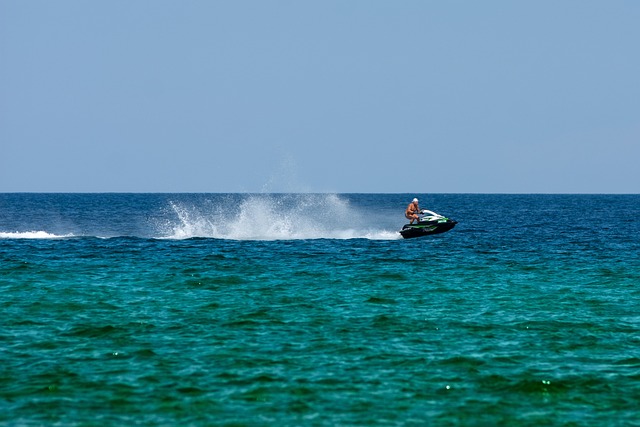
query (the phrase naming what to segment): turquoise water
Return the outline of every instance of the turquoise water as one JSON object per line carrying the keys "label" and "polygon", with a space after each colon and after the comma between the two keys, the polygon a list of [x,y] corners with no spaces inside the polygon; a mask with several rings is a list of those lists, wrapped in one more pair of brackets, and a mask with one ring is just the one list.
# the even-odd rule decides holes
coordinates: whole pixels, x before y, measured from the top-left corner
{"label": "turquoise water", "polygon": [[0,194],[0,425],[421,425],[547,425],[640,426],[640,195],[421,195],[422,206],[460,221],[449,233],[410,240],[399,239],[404,207],[414,195],[60,194]]}

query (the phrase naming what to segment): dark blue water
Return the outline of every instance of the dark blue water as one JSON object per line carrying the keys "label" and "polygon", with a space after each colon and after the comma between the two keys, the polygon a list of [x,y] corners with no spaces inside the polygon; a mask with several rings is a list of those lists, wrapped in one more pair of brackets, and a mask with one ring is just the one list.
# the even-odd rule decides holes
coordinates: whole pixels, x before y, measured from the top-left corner
{"label": "dark blue water", "polygon": [[397,232],[404,222],[403,212],[412,195],[64,194],[0,194],[0,425],[541,425],[638,426],[640,392],[640,195],[419,195],[422,206],[460,221],[454,230],[440,235],[402,241]]}

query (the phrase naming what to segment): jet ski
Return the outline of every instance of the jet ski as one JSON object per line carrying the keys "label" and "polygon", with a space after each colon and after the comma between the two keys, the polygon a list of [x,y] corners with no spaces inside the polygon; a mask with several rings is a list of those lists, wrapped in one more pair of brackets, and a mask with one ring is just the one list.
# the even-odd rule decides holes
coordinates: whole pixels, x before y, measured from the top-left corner
{"label": "jet ski", "polygon": [[405,224],[399,232],[405,239],[443,233],[454,228],[457,223],[458,222],[428,210],[420,210],[420,218],[417,223],[411,224]]}

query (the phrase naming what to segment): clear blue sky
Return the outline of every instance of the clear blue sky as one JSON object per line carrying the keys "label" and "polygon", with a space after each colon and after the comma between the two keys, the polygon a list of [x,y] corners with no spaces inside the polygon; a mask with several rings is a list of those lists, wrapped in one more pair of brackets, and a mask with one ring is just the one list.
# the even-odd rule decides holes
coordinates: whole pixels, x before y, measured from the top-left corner
{"label": "clear blue sky", "polygon": [[460,193],[640,193],[640,1],[545,0],[541,1],[378,1],[374,0],[304,1],[170,1],[0,0],[0,192],[259,192],[263,191]]}

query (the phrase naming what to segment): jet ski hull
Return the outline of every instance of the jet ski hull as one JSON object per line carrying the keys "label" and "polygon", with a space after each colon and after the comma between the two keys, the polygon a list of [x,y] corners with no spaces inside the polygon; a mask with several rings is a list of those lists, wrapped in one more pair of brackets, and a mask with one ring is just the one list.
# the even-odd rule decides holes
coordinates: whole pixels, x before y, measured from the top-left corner
{"label": "jet ski hull", "polygon": [[446,232],[454,228],[457,222],[447,218],[436,220],[419,222],[415,224],[408,224],[404,225],[400,233],[405,239],[437,234]]}

